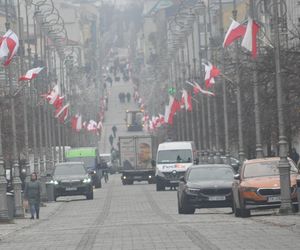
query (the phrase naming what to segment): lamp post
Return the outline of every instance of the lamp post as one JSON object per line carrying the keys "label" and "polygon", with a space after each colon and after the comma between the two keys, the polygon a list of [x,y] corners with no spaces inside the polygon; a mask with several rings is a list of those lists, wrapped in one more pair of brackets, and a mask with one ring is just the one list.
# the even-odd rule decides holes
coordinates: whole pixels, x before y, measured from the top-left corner
{"label": "lamp post", "polygon": [[279,165],[280,180],[281,194],[281,203],[279,212],[282,214],[288,214],[292,212],[292,206],[290,189],[291,185],[290,178],[290,167],[289,163],[287,159],[288,147],[287,139],[285,133],[285,128],[283,100],[283,95],[281,77],[280,51],[279,17],[278,6],[278,0],[273,0],[273,28],[274,44],[276,79],[277,103],[278,122],[279,130],[279,154],[280,158]]}

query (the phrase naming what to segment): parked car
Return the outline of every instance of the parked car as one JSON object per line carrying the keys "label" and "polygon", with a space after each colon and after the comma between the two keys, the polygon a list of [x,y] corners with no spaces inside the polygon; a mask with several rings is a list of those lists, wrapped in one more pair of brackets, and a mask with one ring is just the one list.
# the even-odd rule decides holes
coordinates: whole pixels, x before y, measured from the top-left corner
{"label": "parked car", "polygon": [[[280,207],[281,202],[280,199],[280,179],[278,167],[280,158],[278,157],[271,157],[273,158],[255,159],[245,161],[240,170],[239,174],[235,175],[235,180],[232,187],[233,197],[233,203],[234,213],[236,217],[250,217],[252,209],[268,209]],[[291,176],[291,196],[294,207],[297,209],[297,192],[296,180],[298,175],[298,171],[293,161],[288,159],[291,168],[290,172]]]}
{"label": "parked car", "polygon": [[63,163],[58,163],[55,167],[53,178],[50,182],[54,185],[54,200],[61,196],[65,196],[84,195],[88,199],[93,199],[93,190],[92,181],[90,177],[87,173],[83,162],[65,162]]}
{"label": "parked car", "polygon": [[231,188],[234,176],[234,171],[230,165],[220,164],[206,164],[202,165],[198,165],[190,167],[186,172],[185,176],[181,177],[177,193],[178,203],[178,214],[193,214],[196,208],[228,207],[232,207],[232,195]]}

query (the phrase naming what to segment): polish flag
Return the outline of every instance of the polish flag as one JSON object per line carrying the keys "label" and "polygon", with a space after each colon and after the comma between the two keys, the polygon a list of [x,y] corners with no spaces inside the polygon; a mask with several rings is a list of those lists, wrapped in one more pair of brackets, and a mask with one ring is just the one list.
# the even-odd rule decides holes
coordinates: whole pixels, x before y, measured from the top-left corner
{"label": "polish flag", "polygon": [[214,78],[220,75],[220,71],[217,67],[213,65],[209,62],[208,63],[208,64],[203,63],[203,64],[205,67],[205,82],[206,88],[211,88],[215,82]]}
{"label": "polish flag", "polygon": [[257,34],[259,31],[259,26],[253,19],[249,17],[248,20],[247,28],[243,39],[241,45],[243,47],[250,51],[252,55],[252,58],[256,58],[257,54]]}
{"label": "polish flag", "polygon": [[3,64],[4,66],[8,66],[10,63],[15,54],[17,53],[19,45],[19,41],[18,37],[12,30],[8,30],[0,40],[0,60],[4,60]]}
{"label": "polish flag", "polygon": [[68,103],[59,109],[55,111],[55,118],[59,119],[59,121],[63,123],[64,122],[65,122],[69,114],[69,108],[70,104]]}
{"label": "polish flag", "polygon": [[82,116],[77,114],[78,115],[73,116],[71,120],[71,123],[72,129],[76,131],[77,132],[79,132],[82,128]]}
{"label": "polish flag", "polygon": [[43,70],[43,67],[36,67],[38,68],[34,68],[27,71],[25,75],[24,75],[19,78],[19,81],[23,81],[32,80],[37,77],[37,76],[40,72],[41,71]]}
{"label": "polish flag", "polygon": [[169,98],[169,104],[165,106],[165,112],[164,119],[165,123],[169,123],[169,121],[171,110],[172,105],[174,101],[174,97],[170,95]]}
{"label": "polish flag", "polygon": [[243,25],[234,20],[232,20],[232,22],[225,36],[224,43],[223,41],[223,46],[224,48],[230,45],[236,40],[244,36],[246,31],[246,27]]}
{"label": "polish flag", "polygon": [[93,121],[95,120],[90,120],[86,127],[86,130],[90,132],[97,132],[97,126],[98,126],[97,122]]}
{"label": "polish flag", "polygon": [[194,93],[196,94],[200,93],[204,94],[208,96],[215,96],[215,93],[205,90],[202,88],[201,87],[198,83],[194,82],[192,83],[188,81],[186,81],[186,83],[194,87]]}
{"label": "polish flag", "polygon": [[60,109],[63,105],[63,102],[65,98],[64,96],[60,96],[58,95],[55,99],[53,103],[53,105],[56,109]]}
{"label": "polish flag", "polygon": [[49,95],[48,93],[47,100],[50,102],[48,103],[53,105],[58,97],[59,97],[59,86],[57,85],[55,85],[51,91]]}
{"label": "polish flag", "polygon": [[185,90],[183,90],[182,93],[182,99],[181,103],[184,104],[185,109],[189,111],[192,111],[192,98],[191,98],[192,96],[188,94],[189,93]]}

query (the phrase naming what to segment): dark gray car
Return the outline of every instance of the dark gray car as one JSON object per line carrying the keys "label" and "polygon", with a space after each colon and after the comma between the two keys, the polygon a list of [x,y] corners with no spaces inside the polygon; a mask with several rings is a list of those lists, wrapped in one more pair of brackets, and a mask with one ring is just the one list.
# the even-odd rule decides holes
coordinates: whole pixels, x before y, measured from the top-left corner
{"label": "dark gray car", "polygon": [[208,164],[204,165],[199,165],[191,167],[188,169],[184,177],[181,177],[177,193],[178,201],[178,210],[179,214],[193,214],[196,208],[228,207],[232,207],[232,194],[231,189],[232,183],[234,179],[234,171],[231,166],[223,164]]}
{"label": "dark gray car", "polygon": [[60,163],[56,165],[54,173],[53,178],[50,183],[54,184],[54,200],[56,201],[57,197],[64,196],[84,195],[88,199],[93,199],[93,190],[92,181],[85,168],[84,163],[78,162],[63,162],[65,163]]}

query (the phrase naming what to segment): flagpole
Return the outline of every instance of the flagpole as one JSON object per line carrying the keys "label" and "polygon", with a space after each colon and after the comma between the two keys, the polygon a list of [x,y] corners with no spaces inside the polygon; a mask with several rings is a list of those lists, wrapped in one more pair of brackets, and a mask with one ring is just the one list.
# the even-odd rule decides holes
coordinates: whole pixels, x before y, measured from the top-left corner
{"label": "flagpole", "polygon": [[[236,87],[237,95],[237,108],[238,124],[238,128],[239,154],[239,158],[241,164],[245,159],[243,133],[242,114],[242,109],[241,92],[241,88],[240,73],[241,75],[240,68],[240,61],[239,54],[240,50],[239,46],[238,41],[235,41],[235,55],[236,63],[235,61],[236,71],[236,77],[237,89]],[[234,21],[235,20],[237,20],[237,12],[236,0],[233,0],[233,10],[232,12]]]}
{"label": "flagpole", "polygon": [[[8,65],[7,68],[6,73],[6,77],[8,80],[10,88],[10,96],[11,118],[12,137],[13,161],[13,187],[14,191],[15,211],[15,216],[18,217],[24,217],[24,211],[22,206],[21,185],[22,183],[20,178],[19,165],[18,157],[17,140],[16,122],[15,105],[15,101],[13,93],[13,82],[11,74],[12,74],[10,65]],[[7,0],[5,0],[5,2],[6,23],[5,23],[7,32],[10,28],[9,16],[8,9],[8,5]]]}

